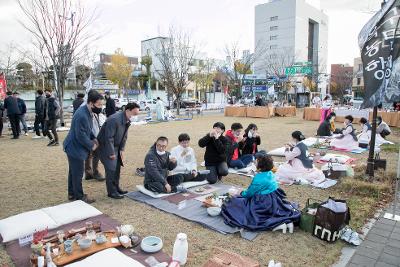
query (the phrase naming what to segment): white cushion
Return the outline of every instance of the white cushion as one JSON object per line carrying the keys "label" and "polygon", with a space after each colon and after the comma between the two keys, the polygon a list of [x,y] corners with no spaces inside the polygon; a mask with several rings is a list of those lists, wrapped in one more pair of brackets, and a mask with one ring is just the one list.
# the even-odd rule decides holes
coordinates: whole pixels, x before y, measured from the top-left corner
{"label": "white cushion", "polygon": [[26,212],[0,220],[0,233],[2,237],[4,243],[26,236],[40,230],[49,229],[53,229],[61,226],[56,222],[47,214],[41,210],[35,210]]}
{"label": "white cushion", "polygon": [[[156,193],[152,191],[148,190],[142,185],[137,185],[136,187],[138,190],[139,191],[146,195],[147,195],[153,198],[160,198],[172,195],[177,193],[168,193],[170,194],[162,193]],[[205,181],[193,182],[186,182],[182,183],[182,186],[187,189],[192,188],[197,186],[201,186],[209,183],[208,182],[206,179]]]}
{"label": "white cushion", "polygon": [[275,156],[284,157],[285,155],[285,150],[286,148],[285,147],[281,147],[276,149],[275,149],[268,152],[267,154],[271,156]]}
{"label": "white cushion", "polygon": [[97,216],[102,214],[102,212],[90,205],[80,200],[77,201],[66,203],[51,207],[40,209],[44,212],[50,216],[56,223],[60,225],[60,226],[92,217]]}
{"label": "white cushion", "polygon": [[84,259],[80,261],[67,265],[66,267],[108,267],[112,266],[125,267],[144,267],[144,265],[137,261],[127,256],[118,250],[114,248],[110,248],[99,252]]}
{"label": "white cushion", "polygon": [[345,155],[333,154],[329,153],[319,159],[322,161],[329,162],[329,161],[336,162],[343,164],[347,162],[350,158],[350,157]]}

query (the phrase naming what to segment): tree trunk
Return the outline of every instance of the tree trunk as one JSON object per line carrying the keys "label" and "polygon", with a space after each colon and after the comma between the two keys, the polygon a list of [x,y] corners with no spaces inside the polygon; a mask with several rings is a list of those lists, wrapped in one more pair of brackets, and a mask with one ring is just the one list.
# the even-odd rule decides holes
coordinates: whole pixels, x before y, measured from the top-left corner
{"label": "tree trunk", "polygon": [[180,101],[181,97],[180,96],[176,96],[177,106],[177,115],[180,115]]}
{"label": "tree trunk", "polygon": [[60,81],[59,84],[59,91],[58,98],[59,96],[60,113],[60,121],[61,127],[63,127],[65,126],[64,115],[64,104],[63,106],[64,94],[65,83],[64,81]]}

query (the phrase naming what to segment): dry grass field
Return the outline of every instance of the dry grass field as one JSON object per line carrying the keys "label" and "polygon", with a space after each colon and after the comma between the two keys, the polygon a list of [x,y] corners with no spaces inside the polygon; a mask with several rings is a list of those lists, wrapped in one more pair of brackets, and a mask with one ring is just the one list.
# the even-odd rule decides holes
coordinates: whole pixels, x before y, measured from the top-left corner
{"label": "dry grass field", "polygon": [[[319,240],[296,228],[294,235],[268,232],[261,233],[253,242],[246,241],[237,235],[223,235],[203,227],[198,224],[181,219],[175,216],[126,198],[122,200],[113,200],[107,197],[104,183],[93,181],[83,181],[85,192],[96,199],[94,206],[103,212],[125,224],[133,224],[140,235],[156,235],[162,238],[165,245],[164,250],[171,254],[174,241],[178,232],[188,233],[189,247],[189,258],[187,266],[201,266],[210,255],[213,245],[256,259],[265,267],[270,259],[282,262],[284,266],[330,266],[338,259],[343,245],[341,241],[331,245]],[[61,147],[46,147],[47,140],[34,140],[25,136],[18,140],[12,140],[7,137],[0,139],[0,219],[26,211],[67,202],[67,159]],[[144,155],[159,135],[170,137],[170,147],[176,146],[178,133],[189,132],[199,162],[202,162],[204,150],[197,146],[198,139],[208,132],[215,121],[223,121],[228,129],[233,122],[241,122],[245,127],[250,123],[257,123],[262,140],[262,148],[268,150],[279,147],[291,139],[291,131],[300,130],[308,137],[315,134],[318,123],[302,120],[299,112],[297,117],[287,118],[276,117],[269,119],[229,118],[219,114],[196,117],[191,121],[161,123],[130,128],[125,155],[127,165],[122,170],[122,184],[124,189],[135,190],[135,185],[143,183],[143,178],[134,175],[134,169],[143,166]],[[355,228],[362,226],[367,218],[372,216],[377,208],[391,198],[391,179],[396,169],[397,152],[390,148],[380,156],[388,160],[388,169],[386,173],[379,173],[377,182],[364,182],[362,176],[363,166],[359,167],[355,178],[346,178],[333,188],[326,190],[315,189],[307,186],[283,186],[289,199],[298,202],[303,207],[307,198],[326,199],[329,195],[348,200],[352,214],[351,225]],[[247,187],[250,182],[250,178],[240,176],[230,175],[223,182]],[[3,247],[0,246],[0,266],[4,264],[12,264]],[[358,159],[357,165],[366,164],[367,153],[360,155],[352,155]],[[400,131],[396,130],[390,139],[399,142]],[[65,139],[66,133],[60,133],[60,140]]]}

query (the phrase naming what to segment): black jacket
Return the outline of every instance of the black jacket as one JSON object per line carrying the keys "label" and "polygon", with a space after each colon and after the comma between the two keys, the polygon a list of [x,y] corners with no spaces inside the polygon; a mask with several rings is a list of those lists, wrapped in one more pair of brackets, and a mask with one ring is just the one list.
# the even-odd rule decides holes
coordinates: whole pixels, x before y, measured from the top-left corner
{"label": "black jacket", "polygon": [[217,139],[214,138],[216,137],[211,137],[208,133],[207,135],[200,139],[198,143],[201,148],[206,148],[204,158],[206,166],[213,166],[217,165],[222,162],[226,162],[227,158],[226,157],[226,152],[227,140],[224,135],[223,137],[222,135]]}
{"label": "black jacket", "polygon": [[44,117],[45,113],[45,108],[46,100],[45,96],[41,95],[40,97],[40,95],[36,97],[35,104],[35,113],[37,116]]}
{"label": "black jacket", "polygon": [[2,101],[0,99],[0,120],[2,120],[4,113],[4,105]]}
{"label": "black jacket", "polygon": [[149,184],[155,182],[160,182],[165,186],[167,182],[167,178],[169,171],[173,170],[178,165],[175,163],[173,163],[169,160],[170,156],[170,152],[167,152],[163,155],[159,155],[157,154],[155,145],[153,145],[148,152],[145,158],[144,165],[145,163],[145,172],[144,185]]}
{"label": "black jacket", "polygon": [[12,96],[8,96],[4,101],[4,107],[7,111],[7,115],[10,115],[21,114],[21,112],[19,108],[17,99],[16,98]]}
{"label": "black jacket", "polygon": [[261,144],[261,140],[259,136],[250,138],[246,135],[244,135],[244,138],[247,138],[241,143],[243,143],[242,148],[242,155],[251,154],[253,154],[253,149],[254,145],[256,146],[255,149],[255,153],[259,152],[258,151],[258,147],[257,146]]}
{"label": "black jacket", "polygon": [[106,104],[106,109],[105,107],[106,116],[108,117],[112,115],[116,112],[116,108],[114,99],[113,99],[109,97],[108,99],[107,97]]}
{"label": "black jacket", "polygon": [[331,125],[329,120],[324,120],[320,125],[318,128],[317,133],[318,136],[330,136],[332,135],[331,130]]}
{"label": "black jacket", "polygon": [[23,99],[17,98],[18,105],[20,112],[20,114],[26,114],[27,109],[26,106],[25,101]]}
{"label": "black jacket", "polygon": [[46,109],[45,114],[47,113],[46,119],[51,120],[58,119],[59,117],[59,109],[60,107],[55,97],[48,97],[50,98],[46,98]]}
{"label": "black jacket", "polygon": [[84,101],[84,99],[82,98],[77,98],[73,101],[72,106],[73,104],[73,114],[75,113],[77,109],[81,106]]}

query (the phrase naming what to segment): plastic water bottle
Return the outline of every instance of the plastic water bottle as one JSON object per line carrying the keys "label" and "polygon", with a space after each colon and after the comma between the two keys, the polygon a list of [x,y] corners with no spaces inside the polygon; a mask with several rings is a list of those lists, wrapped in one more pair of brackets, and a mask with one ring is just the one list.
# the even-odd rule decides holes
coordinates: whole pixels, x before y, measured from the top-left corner
{"label": "plastic water bottle", "polygon": [[173,249],[173,253],[172,257],[173,261],[175,261],[179,262],[181,266],[185,265],[187,261],[188,248],[187,235],[184,233],[179,233],[176,238]]}

